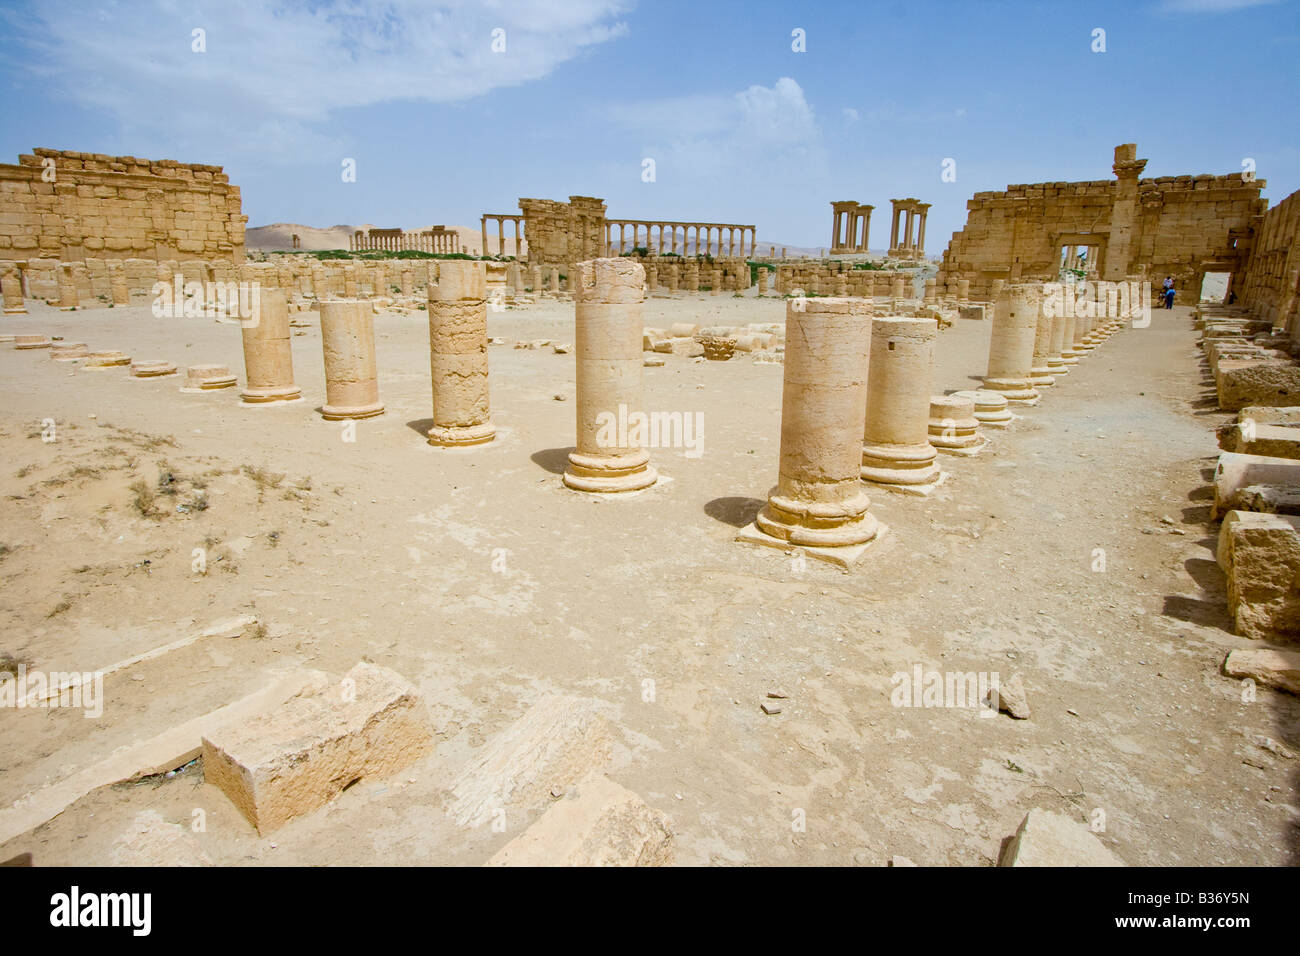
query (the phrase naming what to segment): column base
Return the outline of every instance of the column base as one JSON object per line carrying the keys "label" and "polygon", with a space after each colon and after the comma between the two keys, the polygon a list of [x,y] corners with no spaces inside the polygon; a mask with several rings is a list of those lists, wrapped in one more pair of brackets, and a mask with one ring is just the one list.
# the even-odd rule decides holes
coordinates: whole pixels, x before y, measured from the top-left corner
{"label": "column base", "polygon": [[28,313],[25,307],[7,307],[3,309],[3,314],[9,315],[14,314],[28,314]]}
{"label": "column base", "polygon": [[820,548],[841,548],[865,544],[876,536],[878,523],[869,510],[869,497],[864,493],[858,493],[845,502],[825,503],[801,501],[773,494],[757,515],[754,523],[763,534],[790,545]]}
{"label": "column base", "polygon": [[288,386],[246,387],[241,393],[241,401],[246,404],[265,404],[279,402],[295,401],[301,398],[301,389],[295,385],[286,385]]}
{"label": "column base", "polygon": [[321,408],[322,417],[327,420],[364,419],[378,416],[384,413],[386,407],[381,403],[377,402],[369,405],[359,406],[332,406],[326,405]]}
{"label": "column base", "polygon": [[861,560],[870,549],[885,538],[889,530],[885,525],[876,523],[871,537],[866,541],[857,544],[828,547],[795,544],[787,539],[775,537],[764,532],[755,522],[745,526],[737,534],[734,540],[741,543],[758,545],[786,552],[795,549],[811,558],[825,562],[846,570]]}
{"label": "column base", "polygon": [[657,472],[649,463],[649,455],[643,451],[624,456],[598,456],[582,455],[576,451],[569,454],[569,466],[562,475],[564,485],[575,490],[593,493],[617,493],[641,490],[654,484],[658,478]]}
{"label": "column base", "polygon": [[1031,369],[1029,381],[1034,388],[1049,387],[1055,385],[1055,379],[1049,372],[1048,368],[1046,366]]}
{"label": "column base", "polygon": [[132,378],[143,379],[165,377],[179,374],[177,367],[172,363],[161,360],[153,360],[151,361],[137,361],[132,363],[130,374]]}
{"label": "column base", "polygon": [[1067,363],[1063,358],[1048,363],[1049,375],[1058,376],[1068,374],[1069,370]]}
{"label": "column base", "polygon": [[495,425],[489,421],[481,424],[466,426],[432,426],[426,434],[430,445],[446,447],[464,447],[478,445],[492,441],[495,435]]}
{"label": "column base", "polygon": [[969,457],[977,455],[988,443],[988,439],[978,433],[967,437],[947,439],[940,437],[932,436],[930,440],[933,447],[939,452],[947,454]]}
{"label": "column base", "polygon": [[1028,379],[1008,379],[1004,380],[985,378],[984,389],[997,392],[1007,400],[1008,404],[1025,405],[1034,405],[1038,403],[1040,397],[1038,392],[1031,385]]}
{"label": "column base", "polygon": [[892,487],[933,485],[939,481],[942,473],[936,461],[937,455],[936,449],[928,441],[924,443],[905,445],[863,444],[860,475],[863,480]]}

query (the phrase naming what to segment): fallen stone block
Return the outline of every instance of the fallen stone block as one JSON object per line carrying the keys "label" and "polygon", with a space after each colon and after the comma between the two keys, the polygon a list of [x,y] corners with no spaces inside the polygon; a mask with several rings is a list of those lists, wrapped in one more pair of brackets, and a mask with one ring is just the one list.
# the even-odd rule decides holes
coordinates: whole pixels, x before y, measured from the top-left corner
{"label": "fallen stone block", "polygon": [[699,325],[692,323],[675,323],[669,328],[668,337],[673,338],[689,338],[699,333]]}
{"label": "fallen stone block", "polygon": [[1219,447],[1229,452],[1295,460],[1300,458],[1300,428],[1284,425],[1261,424],[1253,420],[1246,420],[1221,426],[1217,431]]}
{"label": "fallen stone block", "polygon": [[1260,683],[1300,696],[1300,651],[1277,648],[1233,650],[1228,656],[1224,666],[1225,673],[1230,677],[1250,678]]}
{"label": "fallen stone block", "polygon": [[1280,406],[1300,406],[1300,367],[1289,360],[1234,361],[1223,360],[1218,363],[1216,381],[1219,407],[1226,411],[1236,411],[1247,405]]}
{"label": "fallen stone block", "polygon": [[1246,406],[1238,411],[1238,422],[1253,421],[1258,425],[1300,425],[1300,406],[1269,407],[1265,406]]}
{"label": "fallen stone block", "polygon": [[980,305],[965,305],[957,307],[957,315],[959,319],[982,321],[986,319],[986,305],[978,304]]}
{"label": "fallen stone block", "polygon": [[669,340],[672,354],[692,358],[705,355],[704,346],[693,337],[691,338],[673,338]]}
{"label": "fallen stone block", "polygon": [[1231,510],[1256,510],[1250,503],[1259,504],[1260,486],[1271,486],[1277,489],[1300,488],[1300,461],[1265,456],[1226,452],[1219,456],[1214,477],[1214,502],[1211,513],[1211,520],[1217,520]]}
{"label": "fallen stone block", "polygon": [[165,731],[155,737],[116,749],[102,761],[30,793],[9,807],[0,809],[0,844],[54,818],[77,800],[100,787],[152,775],[183,766],[198,757],[202,751],[203,735],[220,726],[239,721],[281,703],[310,686],[326,687],[327,677],[317,670],[300,671],[275,679],[272,683],[237,701]]}
{"label": "fallen stone block", "polygon": [[523,813],[551,802],[553,792],[565,792],[589,773],[603,767],[612,755],[612,735],[607,721],[599,714],[595,701],[567,696],[552,696],[537,703],[509,727],[492,739],[480,754],[457,777],[451,787],[454,798],[448,813],[460,826],[476,827],[503,812]]}
{"label": "fallen stone block", "polygon": [[260,833],[267,834],[297,816],[319,809],[359,779],[384,777],[409,765],[430,749],[431,739],[416,690],[402,677],[389,669],[363,662],[351,669],[340,682],[326,689],[313,688],[242,723],[203,737],[204,779],[221,790]]}
{"label": "fallen stone block", "polygon": [[548,809],[539,820],[495,854],[488,862],[487,866],[622,866],[662,866],[671,863],[674,834],[671,822],[666,815],[647,806],[637,795],[615,783],[603,774],[590,774]]}
{"label": "fallen stone block", "polygon": [[1082,824],[1058,813],[1041,809],[1033,809],[1026,815],[1015,835],[1005,847],[997,865],[1003,867],[1118,867],[1127,865]]}
{"label": "fallen stone block", "polygon": [[1300,574],[1300,518],[1233,510],[1224,517],[1218,540],[1217,560],[1226,575],[1228,608],[1234,619],[1236,633],[1254,639],[1289,639],[1300,635],[1300,590],[1296,587]]}

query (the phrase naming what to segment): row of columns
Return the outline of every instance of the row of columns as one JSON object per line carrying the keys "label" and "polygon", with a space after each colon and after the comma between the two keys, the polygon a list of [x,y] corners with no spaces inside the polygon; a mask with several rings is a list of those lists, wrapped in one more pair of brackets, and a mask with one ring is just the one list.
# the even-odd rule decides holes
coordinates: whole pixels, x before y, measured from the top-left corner
{"label": "row of columns", "polygon": [[397,229],[357,231],[349,238],[349,251],[418,251],[432,253],[457,253],[463,251],[459,244],[458,232],[439,226],[422,232],[407,232]]}
{"label": "row of columns", "polygon": [[481,218],[482,255],[490,255],[488,236],[488,220],[495,221],[497,226],[497,256],[506,256],[506,232],[505,223],[509,220],[513,225],[514,253],[515,258],[523,258],[523,245],[524,217],[520,215],[508,214],[483,214]]}
{"label": "row of columns", "polygon": [[891,200],[892,210],[890,243],[888,253],[891,257],[903,258],[921,258],[924,254],[926,217],[931,204],[922,202],[913,198]]}
{"label": "row of columns", "polygon": [[1060,255],[1059,269],[1082,271],[1088,273],[1094,273],[1098,271],[1099,247],[1093,246],[1066,245],[1062,247]]}
{"label": "row of columns", "polygon": [[[679,252],[679,229],[681,233],[681,254],[700,254],[753,256],[756,248],[756,226],[673,222],[652,222],[628,220],[606,220],[606,246],[620,253],[636,248],[646,248],[652,253]],[[617,242],[614,237],[615,226],[618,230]]]}

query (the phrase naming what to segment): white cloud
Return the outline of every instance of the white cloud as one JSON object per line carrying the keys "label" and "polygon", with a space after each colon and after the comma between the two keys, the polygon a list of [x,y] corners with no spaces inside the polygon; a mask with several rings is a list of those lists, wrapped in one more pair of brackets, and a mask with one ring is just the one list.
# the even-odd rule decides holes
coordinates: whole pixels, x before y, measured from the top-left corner
{"label": "white cloud", "polygon": [[842,114],[846,122],[852,123],[856,122],[860,119],[860,115],[857,109],[849,107],[842,108]]}
{"label": "white cloud", "polygon": [[646,156],[654,156],[661,166],[667,161],[700,176],[720,175],[738,168],[752,170],[759,164],[770,170],[805,170],[825,162],[820,125],[798,82],[783,76],[770,87],[755,85],[734,94],[703,94],[622,104],[616,109],[604,110],[604,118],[642,136]]}
{"label": "white cloud", "polygon": [[[591,46],[625,35],[627,27],[619,19],[631,0],[511,0],[507,3],[466,0],[332,0],[268,3],[257,0],[223,0],[219,3],[167,0],[109,0],[92,13],[81,0],[45,0],[4,16],[5,26],[32,55],[21,67],[27,76],[82,106],[111,114],[134,131],[164,131],[175,141],[203,132],[242,142],[253,151],[267,148],[249,140],[260,132],[280,148],[312,148],[336,140],[338,111],[400,100],[454,102],[539,79]],[[206,53],[192,52],[191,31],[206,30]],[[492,52],[493,29],[504,29],[505,52]]]}

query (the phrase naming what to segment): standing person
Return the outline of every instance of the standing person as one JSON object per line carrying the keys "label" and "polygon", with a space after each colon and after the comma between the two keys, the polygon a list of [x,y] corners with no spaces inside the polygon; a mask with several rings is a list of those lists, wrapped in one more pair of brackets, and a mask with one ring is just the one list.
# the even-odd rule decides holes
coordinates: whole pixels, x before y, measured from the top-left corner
{"label": "standing person", "polygon": [[1171,280],[1166,279],[1167,284],[1165,287],[1164,294],[1164,305],[1165,309],[1172,309],[1175,293]]}

